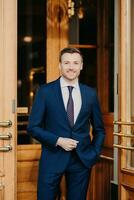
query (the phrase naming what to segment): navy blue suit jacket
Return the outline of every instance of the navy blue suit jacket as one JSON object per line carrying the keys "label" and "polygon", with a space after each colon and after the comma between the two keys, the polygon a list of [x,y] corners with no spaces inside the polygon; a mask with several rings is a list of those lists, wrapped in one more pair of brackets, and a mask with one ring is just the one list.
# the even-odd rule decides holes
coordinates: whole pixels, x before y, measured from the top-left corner
{"label": "navy blue suit jacket", "polygon": [[[42,144],[42,152],[40,162],[40,177],[46,170],[61,172],[65,169],[68,163],[70,152],[66,151],[60,147],[56,145],[57,139],[60,137],[72,138],[79,141],[77,146],[76,151],[79,157],[86,167],[90,168],[94,164],[95,164],[100,154],[105,134],[101,113],[100,108],[95,90],[85,85],[79,83],[81,94],[82,100],[82,104],[81,109],[75,124],[71,127],[68,120],[66,111],[64,107],[60,85],[60,79],[52,82],[44,85],[40,87],[37,93],[33,104],[31,113],[29,119],[28,132],[36,139]],[[93,139],[91,142],[90,134],[89,136],[90,125],[92,125],[93,133]]]}

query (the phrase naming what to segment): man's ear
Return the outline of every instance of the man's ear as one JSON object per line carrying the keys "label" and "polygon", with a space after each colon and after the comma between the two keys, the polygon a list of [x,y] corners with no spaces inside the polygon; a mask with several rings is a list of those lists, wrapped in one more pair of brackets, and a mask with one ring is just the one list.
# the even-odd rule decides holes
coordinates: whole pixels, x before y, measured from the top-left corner
{"label": "man's ear", "polygon": [[83,68],[83,64],[82,62],[80,70],[84,69]]}

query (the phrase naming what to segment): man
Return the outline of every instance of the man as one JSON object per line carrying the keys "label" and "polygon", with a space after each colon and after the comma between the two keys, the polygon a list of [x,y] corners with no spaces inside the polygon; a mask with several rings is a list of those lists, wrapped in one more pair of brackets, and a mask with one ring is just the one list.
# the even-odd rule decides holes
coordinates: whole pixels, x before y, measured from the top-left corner
{"label": "man", "polygon": [[[80,50],[73,48],[65,48],[60,52],[59,65],[61,76],[58,80],[51,82],[40,87],[35,98],[29,120],[28,132],[42,144],[42,150],[39,168],[38,191],[38,200],[55,200],[59,187],[60,180],[63,174],[65,175],[67,184],[67,200],[86,200],[86,196],[87,192],[91,169],[91,168],[96,162],[100,154],[105,134],[99,104],[94,89],[82,84],[78,80],[79,74],[83,67],[83,60]],[[92,142],[89,133],[91,123],[93,131],[93,138]]]}

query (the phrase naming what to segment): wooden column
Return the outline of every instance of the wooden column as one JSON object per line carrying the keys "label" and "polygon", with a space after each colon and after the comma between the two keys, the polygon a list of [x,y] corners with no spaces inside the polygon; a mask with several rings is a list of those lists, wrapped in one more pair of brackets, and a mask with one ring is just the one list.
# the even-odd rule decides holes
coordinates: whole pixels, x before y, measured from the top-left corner
{"label": "wooden column", "polygon": [[[132,35],[132,30],[131,23],[132,17],[131,12],[133,12],[132,5],[132,1],[130,0],[121,0],[121,31],[120,29],[121,37],[120,36],[121,40],[120,39],[121,44],[120,53],[121,51],[120,72],[120,86],[121,84],[120,92],[121,100],[120,98],[121,112],[121,121],[125,122],[129,122],[131,121],[132,113],[131,90],[132,92],[131,87],[132,78],[131,74],[132,66],[131,60],[132,61],[131,55],[132,45],[131,41]],[[131,156],[132,151],[124,149],[120,149],[122,150],[119,150],[119,173],[119,199],[124,200],[129,199],[133,199],[134,197],[134,171],[131,167]],[[123,125],[121,127],[121,132],[128,135],[131,135],[131,126]],[[131,139],[127,138],[127,139],[123,137],[122,139],[121,137],[121,144],[126,147],[131,146]]]}
{"label": "wooden column", "polygon": [[67,0],[48,0],[47,3],[47,49],[46,47],[47,55],[47,68],[46,66],[47,72],[47,82],[54,80],[59,77],[60,73],[59,72],[59,52],[60,50],[68,45],[68,24],[67,5]]}

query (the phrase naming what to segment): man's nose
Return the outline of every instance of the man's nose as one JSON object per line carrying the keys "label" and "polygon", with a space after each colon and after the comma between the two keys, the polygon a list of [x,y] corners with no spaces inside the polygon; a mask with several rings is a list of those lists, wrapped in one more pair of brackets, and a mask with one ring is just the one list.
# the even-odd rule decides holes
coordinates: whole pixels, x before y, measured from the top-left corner
{"label": "man's nose", "polygon": [[69,66],[70,69],[73,69],[73,63],[70,63]]}

